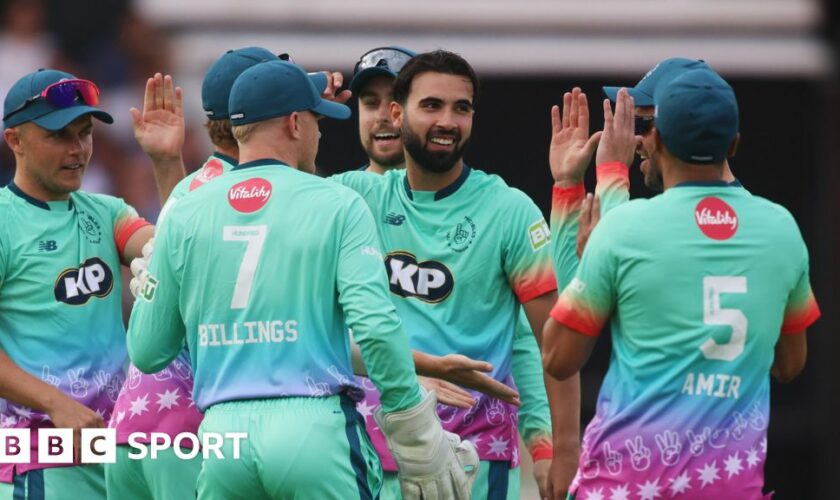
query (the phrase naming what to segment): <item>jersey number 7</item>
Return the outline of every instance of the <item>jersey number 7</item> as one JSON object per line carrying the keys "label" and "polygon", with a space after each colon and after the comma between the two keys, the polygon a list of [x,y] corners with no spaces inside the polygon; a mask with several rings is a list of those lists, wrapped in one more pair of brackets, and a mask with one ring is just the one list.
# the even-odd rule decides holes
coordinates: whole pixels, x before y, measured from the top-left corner
{"label": "jersey number 7", "polygon": [[247,243],[244,255],[237,276],[230,307],[234,309],[246,309],[249,300],[255,274],[263,248],[267,232],[267,225],[256,225],[252,226],[223,226],[223,241],[243,241]]}

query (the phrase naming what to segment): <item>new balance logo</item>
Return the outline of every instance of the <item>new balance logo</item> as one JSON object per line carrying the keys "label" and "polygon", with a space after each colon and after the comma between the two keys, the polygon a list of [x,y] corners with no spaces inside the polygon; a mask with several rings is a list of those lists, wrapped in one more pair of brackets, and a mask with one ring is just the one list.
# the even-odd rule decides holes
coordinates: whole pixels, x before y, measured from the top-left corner
{"label": "new balance logo", "polygon": [[38,248],[39,252],[51,252],[57,250],[57,244],[55,240],[43,240],[39,242]]}
{"label": "new balance logo", "polygon": [[391,212],[386,215],[384,220],[386,224],[394,225],[399,226],[403,224],[406,218],[403,214],[398,214]]}

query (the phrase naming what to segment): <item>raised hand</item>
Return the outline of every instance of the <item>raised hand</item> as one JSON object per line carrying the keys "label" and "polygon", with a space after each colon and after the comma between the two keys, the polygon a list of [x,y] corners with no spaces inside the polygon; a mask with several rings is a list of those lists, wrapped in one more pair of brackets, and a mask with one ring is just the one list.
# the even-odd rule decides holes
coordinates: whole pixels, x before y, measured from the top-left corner
{"label": "raised hand", "polygon": [[343,104],[347,102],[352,95],[351,91],[346,89],[342,91],[336,92],[343,86],[343,75],[339,72],[328,72],[324,72],[327,76],[327,86],[322,93],[322,98],[328,100]]}
{"label": "raised hand", "polygon": [[572,91],[564,93],[562,115],[559,107],[555,105],[551,110],[552,132],[549,154],[549,162],[552,175],[556,185],[565,187],[582,183],[586,171],[600,139],[601,131],[589,136],[589,115],[586,96],[582,93],[580,88],[576,87]]}
{"label": "raised hand", "polygon": [[135,108],[129,109],[132,117],[135,138],[143,150],[154,162],[171,161],[177,161],[180,166],[181,153],[185,138],[185,125],[183,116],[182,91],[180,87],[174,87],[172,76],[156,73],[153,77],[148,79],[146,83],[143,108],[142,112]]}
{"label": "raised hand", "polygon": [[634,158],[637,141],[642,139],[635,136],[634,113],[634,101],[625,88],[621,88],[617,94],[615,115],[613,115],[609,99],[605,99],[603,103],[604,117],[604,130],[597,148],[596,161],[598,165],[611,162],[620,162],[626,165],[630,165]]}

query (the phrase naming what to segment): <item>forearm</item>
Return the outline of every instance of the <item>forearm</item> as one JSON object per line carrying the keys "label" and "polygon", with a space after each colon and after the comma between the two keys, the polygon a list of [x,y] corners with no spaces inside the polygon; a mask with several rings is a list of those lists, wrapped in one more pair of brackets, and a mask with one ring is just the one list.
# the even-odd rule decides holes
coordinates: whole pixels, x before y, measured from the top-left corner
{"label": "forearm", "polygon": [[614,208],[628,201],[630,197],[629,188],[629,166],[620,162],[608,162],[596,166],[596,176],[597,182],[595,192],[600,199],[601,213],[602,216]]}
{"label": "forearm", "polygon": [[176,158],[158,159],[153,159],[153,170],[161,206],[165,203],[174,188],[186,175],[182,157],[180,155]]}
{"label": "forearm", "polygon": [[551,457],[552,433],[550,411],[539,349],[533,334],[528,330],[526,336],[515,336],[514,343],[512,365],[513,378],[519,391],[522,404],[519,410],[518,429],[534,460]]}
{"label": "forearm", "polygon": [[561,187],[556,183],[552,193],[552,206],[550,220],[552,258],[558,289],[562,290],[572,279],[577,269],[579,261],[576,249],[577,237],[581,208],[585,195],[585,190],[582,182],[575,184],[567,183]]}
{"label": "forearm", "polygon": [[23,370],[0,349],[0,397],[22,406],[44,412],[49,412],[57,399],[68,397],[60,390]]}
{"label": "forearm", "polygon": [[549,405],[551,409],[551,417],[554,452],[555,456],[572,453],[578,455],[580,446],[580,379],[578,374],[564,380],[560,381],[545,373],[545,383],[548,395]]}
{"label": "forearm", "polygon": [[[354,325],[353,332],[368,376],[380,392],[383,410],[387,412],[403,410],[417,405],[422,398],[416,378],[414,364],[408,346],[407,336],[397,321],[393,324],[389,327],[387,323],[382,323],[373,330],[360,325]],[[368,334],[376,330],[376,335]]]}

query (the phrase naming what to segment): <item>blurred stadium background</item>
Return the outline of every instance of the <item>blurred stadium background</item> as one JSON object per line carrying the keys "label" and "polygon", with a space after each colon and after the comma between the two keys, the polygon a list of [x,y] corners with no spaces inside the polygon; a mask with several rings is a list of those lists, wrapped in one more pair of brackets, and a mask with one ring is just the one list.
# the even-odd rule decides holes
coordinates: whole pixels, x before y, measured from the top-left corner
{"label": "blurred stadium background", "polygon": [[[301,1],[251,0],[181,0],[0,0],[0,92],[3,96],[17,78],[39,67],[57,67],[97,82],[102,89],[102,105],[118,120],[113,126],[96,128],[94,161],[86,174],[85,189],[120,195],[154,221],[159,207],[148,161],[134,143],[127,108],[141,105],[144,79],[156,71],[169,72],[184,89],[188,131],[185,159],[188,169],[198,168],[211,149],[201,124],[200,83],[207,66],[225,50],[254,44],[289,53],[309,70],[334,69],[349,77],[357,57],[372,47],[395,44],[421,51],[444,47],[462,54],[476,67],[482,82],[468,164],[497,174],[529,194],[548,215],[551,181],[547,166],[550,106],[575,84],[588,93],[595,130],[600,126],[600,87],[605,84],[633,85],[655,62],[674,55],[704,59],[733,85],[740,103],[742,143],[732,170],[750,191],[785,205],[796,217],[811,252],[812,282],[825,315],[809,333],[810,357],[804,375],[786,387],[774,383],[766,483],[779,499],[833,499],[840,452],[840,377],[831,369],[838,353],[840,322],[836,313],[840,275],[840,195],[840,89],[836,59],[840,45],[840,6],[836,0],[517,0],[428,0],[421,2],[313,0]],[[318,164],[324,175],[360,166],[366,161],[358,142],[355,120],[324,123]],[[588,422],[609,356],[609,341],[605,336],[583,374],[583,422]],[[0,148],[0,186],[13,177],[14,160],[4,143]],[[522,498],[538,497],[525,464]],[[632,170],[633,196],[649,196],[636,169]]]}

